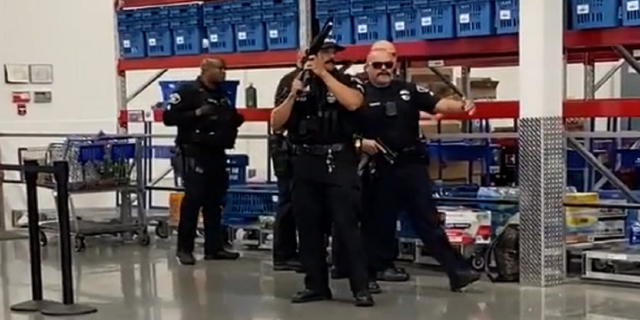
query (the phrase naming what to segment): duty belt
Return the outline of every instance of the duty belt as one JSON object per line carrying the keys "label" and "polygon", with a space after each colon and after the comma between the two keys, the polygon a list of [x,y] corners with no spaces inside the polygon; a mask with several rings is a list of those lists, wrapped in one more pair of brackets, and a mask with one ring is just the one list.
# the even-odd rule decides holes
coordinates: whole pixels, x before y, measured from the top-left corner
{"label": "duty belt", "polygon": [[338,144],[318,145],[308,145],[304,144],[300,145],[293,145],[293,150],[295,154],[306,154],[321,155],[325,155],[333,153],[342,151],[347,149],[347,143],[336,143]]}

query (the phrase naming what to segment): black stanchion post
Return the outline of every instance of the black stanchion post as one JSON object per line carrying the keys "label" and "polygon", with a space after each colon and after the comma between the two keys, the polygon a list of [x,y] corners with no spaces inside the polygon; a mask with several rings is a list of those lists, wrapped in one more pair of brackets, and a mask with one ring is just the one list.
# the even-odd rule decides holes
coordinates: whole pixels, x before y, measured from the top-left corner
{"label": "black stanchion post", "polygon": [[67,162],[59,161],[54,163],[54,174],[56,182],[58,216],[59,224],[60,253],[63,297],[63,304],[47,306],[41,309],[41,313],[45,315],[56,316],[63,316],[82,315],[97,312],[96,308],[85,305],[76,304],[74,300],[72,264],[71,241],[70,237],[69,196],[68,184],[69,174],[69,167]]}
{"label": "black stanchion post", "polygon": [[19,303],[11,306],[11,311],[22,312],[37,312],[48,306],[59,303],[53,301],[43,300],[42,273],[42,267],[40,241],[39,212],[37,194],[37,187],[36,183],[38,176],[37,167],[38,169],[38,162],[34,160],[24,161],[25,167],[24,177],[25,175],[27,205],[29,238],[30,260],[32,295],[32,300]]}

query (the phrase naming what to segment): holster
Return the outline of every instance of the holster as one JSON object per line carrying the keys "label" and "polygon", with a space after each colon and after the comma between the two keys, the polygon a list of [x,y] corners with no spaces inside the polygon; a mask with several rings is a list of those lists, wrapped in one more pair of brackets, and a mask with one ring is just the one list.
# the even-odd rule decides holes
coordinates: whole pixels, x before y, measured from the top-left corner
{"label": "holster", "polygon": [[269,146],[273,163],[274,171],[276,177],[281,178],[290,177],[292,174],[291,153],[291,149],[288,142],[284,136],[280,135],[270,135],[269,138]]}

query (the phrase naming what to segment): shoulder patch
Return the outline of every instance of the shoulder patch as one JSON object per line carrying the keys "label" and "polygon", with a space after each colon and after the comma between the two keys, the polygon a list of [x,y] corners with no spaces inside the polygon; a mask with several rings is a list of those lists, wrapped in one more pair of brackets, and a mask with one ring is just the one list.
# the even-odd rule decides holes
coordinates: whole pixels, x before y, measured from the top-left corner
{"label": "shoulder patch", "polygon": [[354,77],[352,76],[351,78],[353,82],[354,82],[361,85],[363,84],[363,82],[360,78],[356,77]]}
{"label": "shoulder patch", "polygon": [[177,104],[181,102],[181,96],[177,93],[173,93],[169,96],[168,103],[171,104]]}
{"label": "shoulder patch", "polygon": [[416,85],[416,91],[420,93],[430,93],[432,95],[434,94],[428,89],[420,85]]}

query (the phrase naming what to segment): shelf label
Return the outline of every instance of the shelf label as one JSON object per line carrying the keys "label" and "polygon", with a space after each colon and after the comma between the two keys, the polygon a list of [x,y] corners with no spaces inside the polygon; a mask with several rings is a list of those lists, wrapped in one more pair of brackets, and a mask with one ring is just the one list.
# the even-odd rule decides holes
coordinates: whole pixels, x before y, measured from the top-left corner
{"label": "shelf label", "polygon": [[272,201],[275,203],[276,203],[280,200],[278,200],[278,195],[273,195],[272,197]]}
{"label": "shelf label", "polygon": [[149,38],[148,41],[148,45],[151,46],[156,46],[156,39],[152,38]]}
{"label": "shelf label", "polygon": [[123,48],[131,48],[131,44],[129,40],[123,40],[122,44]]}
{"label": "shelf label", "polygon": [[184,42],[184,38],[183,36],[179,36],[175,38],[175,40],[176,44],[180,45],[184,44],[185,40]]}
{"label": "shelf label", "polygon": [[238,32],[237,36],[239,40],[246,40],[247,37],[246,32]]}
{"label": "shelf label", "polygon": [[428,17],[422,17],[421,20],[421,26],[431,26],[432,24],[432,17],[430,16]]}
{"label": "shelf label", "polygon": [[401,31],[405,30],[405,25],[404,21],[399,21],[395,23],[394,27],[396,31]]}
{"label": "shelf label", "polygon": [[367,33],[368,31],[367,25],[365,24],[363,25],[358,25],[357,28],[358,33]]}
{"label": "shelf label", "polygon": [[269,30],[269,37],[272,38],[278,38],[278,30]]}
{"label": "shelf label", "polygon": [[459,23],[463,24],[467,24],[470,23],[470,15],[468,14],[460,14],[459,17]]}
{"label": "shelf label", "polygon": [[589,14],[590,10],[590,8],[589,4],[582,4],[576,6],[576,10],[577,14],[581,15],[585,14]]}
{"label": "shelf label", "polygon": [[218,42],[218,35],[216,34],[211,34],[209,38],[210,42]]}
{"label": "shelf label", "polygon": [[499,14],[500,20],[510,20],[511,18],[511,10],[500,10]]}
{"label": "shelf label", "polygon": [[628,1],[627,4],[627,11],[636,11],[640,10],[640,1],[636,0],[632,0],[634,1]]}

